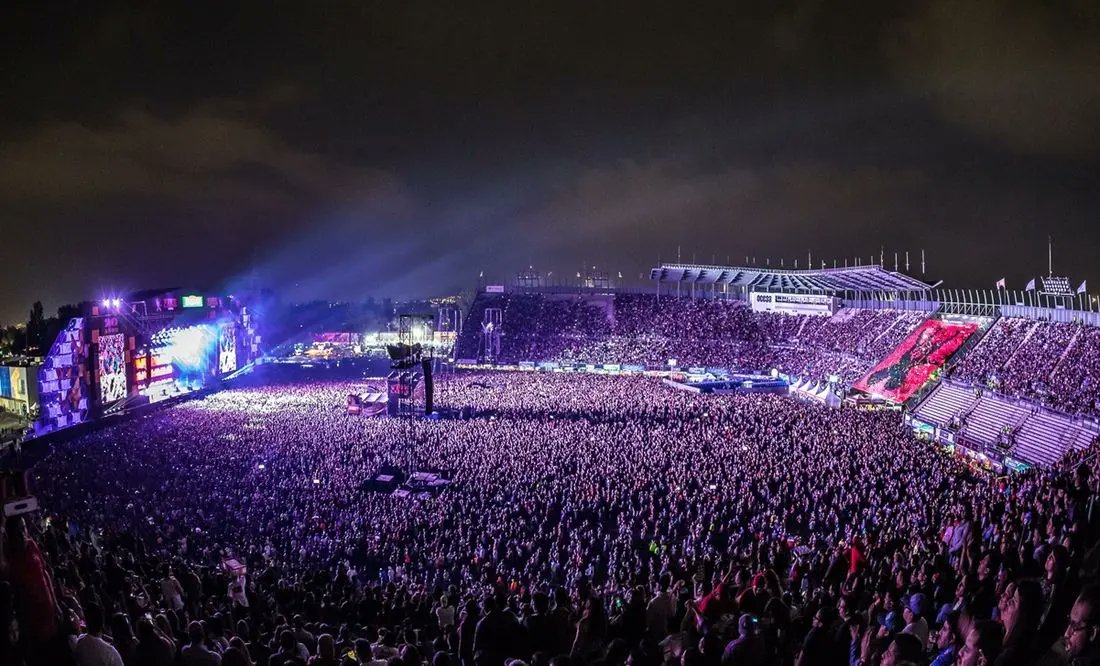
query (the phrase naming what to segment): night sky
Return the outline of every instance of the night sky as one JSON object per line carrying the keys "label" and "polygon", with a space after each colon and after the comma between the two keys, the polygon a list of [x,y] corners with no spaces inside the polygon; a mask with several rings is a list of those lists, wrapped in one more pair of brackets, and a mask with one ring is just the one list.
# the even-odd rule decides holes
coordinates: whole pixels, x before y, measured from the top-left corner
{"label": "night sky", "polygon": [[661,259],[732,260],[827,259],[927,250],[928,278],[956,286],[989,288],[1003,275],[1013,288],[1046,271],[1046,237],[1053,234],[1055,271],[1100,286],[1100,4],[1093,0],[884,2],[880,0],[692,3],[321,1],[305,3],[6,3],[0,31],[0,324],[22,319],[35,298],[51,311],[64,302],[165,285],[231,290],[254,275],[289,299],[438,295],[476,282],[479,271],[495,281],[529,265],[559,276],[592,264],[633,279]]}

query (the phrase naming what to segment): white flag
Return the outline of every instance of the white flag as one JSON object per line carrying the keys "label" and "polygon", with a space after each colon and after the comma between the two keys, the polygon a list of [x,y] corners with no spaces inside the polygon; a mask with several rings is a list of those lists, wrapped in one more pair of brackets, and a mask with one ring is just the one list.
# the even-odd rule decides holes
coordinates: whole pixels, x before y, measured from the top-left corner
{"label": "white flag", "polygon": [[1006,283],[1005,278],[1001,278],[996,282],[995,287],[999,289],[1005,289],[1006,287]]}
{"label": "white flag", "polygon": [[1036,285],[1035,282],[1035,278],[1032,278],[1027,284],[1025,288],[1025,290],[1031,291],[1035,290]]}
{"label": "white flag", "polygon": [[1079,286],[1076,291],[1077,294],[1082,294],[1086,293],[1087,286],[1086,285],[1087,280],[1083,280],[1081,284]]}

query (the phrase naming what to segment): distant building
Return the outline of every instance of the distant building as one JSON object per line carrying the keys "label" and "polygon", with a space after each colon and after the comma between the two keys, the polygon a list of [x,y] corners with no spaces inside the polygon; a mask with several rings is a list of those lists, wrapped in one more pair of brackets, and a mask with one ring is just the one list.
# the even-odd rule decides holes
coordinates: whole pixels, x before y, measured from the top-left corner
{"label": "distant building", "polygon": [[38,408],[38,390],[37,375],[38,365],[27,361],[11,361],[0,365],[0,410],[15,414],[22,417],[29,418],[37,414]]}

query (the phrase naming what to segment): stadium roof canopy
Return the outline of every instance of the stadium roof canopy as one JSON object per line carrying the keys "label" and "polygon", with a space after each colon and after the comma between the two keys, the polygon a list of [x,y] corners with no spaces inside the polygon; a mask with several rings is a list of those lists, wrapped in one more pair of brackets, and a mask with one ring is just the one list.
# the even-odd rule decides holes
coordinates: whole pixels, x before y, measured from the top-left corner
{"label": "stadium roof canopy", "polygon": [[719,266],[679,264],[664,264],[650,271],[650,279],[658,282],[709,285],[726,285],[745,288],[752,291],[778,291],[831,293],[850,292],[881,292],[928,291],[936,286],[896,271],[889,271],[877,265],[857,267],[813,270],[774,270],[770,268]]}

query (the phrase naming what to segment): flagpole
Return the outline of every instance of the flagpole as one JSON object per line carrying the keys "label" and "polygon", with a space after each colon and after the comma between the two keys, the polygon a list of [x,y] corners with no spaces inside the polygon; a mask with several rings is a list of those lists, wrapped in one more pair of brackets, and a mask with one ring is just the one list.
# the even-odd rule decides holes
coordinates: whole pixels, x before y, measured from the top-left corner
{"label": "flagpole", "polygon": [[[659,305],[660,299],[660,292],[661,286],[660,273],[658,273],[658,279],[654,282],[656,282],[656,296],[655,300]],[[659,270],[661,267],[661,259],[660,250],[658,250],[658,260],[657,265]]]}

